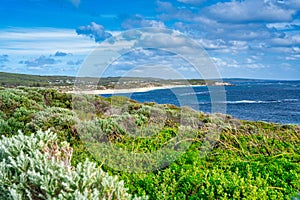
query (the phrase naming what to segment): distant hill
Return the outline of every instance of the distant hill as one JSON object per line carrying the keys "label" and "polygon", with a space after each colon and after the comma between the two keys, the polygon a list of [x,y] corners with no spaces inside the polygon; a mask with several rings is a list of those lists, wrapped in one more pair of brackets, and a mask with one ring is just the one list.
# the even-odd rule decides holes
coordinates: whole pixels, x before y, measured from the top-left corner
{"label": "distant hill", "polygon": [[74,84],[75,77],[65,76],[46,76],[32,75],[22,74],[10,73],[0,72],[0,86],[9,87],[23,86],[36,87],[61,86],[59,85],[70,85]]}
{"label": "distant hill", "polygon": [[[97,84],[98,89],[108,89],[117,87],[125,89],[128,88],[133,88],[148,87],[170,85],[185,85],[189,84],[194,85],[222,85],[222,82],[214,80],[192,79],[188,80],[182,79],[165,79],[146,77],[108,77],[102,78],[84,77],[60,76],[45,76],[22,74],[0,72],[0,86],[7,87],[27,86],[30,87],[54,87],[59,88],[65,90],[72,86],[73,87],[76,81],[76,85],[85,85],[88,89],[91,85],[95,86]],[[224,85],[228,85],[226,82]]]}

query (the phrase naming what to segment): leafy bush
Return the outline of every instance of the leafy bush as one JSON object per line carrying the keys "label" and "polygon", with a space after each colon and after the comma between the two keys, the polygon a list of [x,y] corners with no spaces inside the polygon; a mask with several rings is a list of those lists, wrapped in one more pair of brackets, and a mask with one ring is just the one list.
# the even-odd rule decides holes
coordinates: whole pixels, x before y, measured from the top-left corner
{"label": "leafy bush", "polygon": [[38,130],[39,129],[48,130],[46,129],[52,128],[58,131],[65,130],[66,130],[71,126],[75,125],[77,120],[76,114],[72,111],[68,109],[57,107],[49,107],[35,114],[31,124],[33,126]]}
{"label": "leafy bush", "polygon": [[30,136],[26,136],[20,132],[19,134],[11,138],[3,137],[0,141],[0,198],[3,199],[148,199],[145,197],[134,197],[128,193],[125,187],[123,181],[118,181],[116,177],[110,176],[99,168],[96,168],[95,164],[88,161],[78,164],[75,168],[70,165],[70,161],[72,154],[72,150],[67,143],[59,142],[56,135],[48,131],[44,132],[40,131],[35,134]]}
{"label": "leafy bush", "polygon": [[15,111],[17,108],[24,107],[31,110],[37,110],[41,109],[41,105],[40,105],[36,102],[28,97],[28,93],[22,90],[14,89],[9,89],[5,90],[1,90],[0,93],[0,110],[6,114],[6,117],[10,117]]}

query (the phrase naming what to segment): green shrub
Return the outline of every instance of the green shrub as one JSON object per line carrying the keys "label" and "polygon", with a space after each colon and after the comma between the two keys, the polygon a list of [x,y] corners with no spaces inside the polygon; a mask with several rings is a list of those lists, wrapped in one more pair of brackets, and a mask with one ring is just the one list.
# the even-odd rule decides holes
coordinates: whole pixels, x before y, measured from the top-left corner
{"label": "green shrub", "polygon": [[72,150],[67,143],[59,142],[56,135],[48,131],[44,132],[40,131],[30,136],[26,136],[20,132],[19,134],[11,138],[3,137],[0,141],[0,198],[5,199],[94,199],[146,199],[146,197],[134,197],[128,194],[123,182],[117,180],[117,177],[110,176],[99,168],[96,168],[94,163],[87,161],[79,164],[74,168],[70,165],[70,161],[72,154]]}
{"label": "green shrub", "polygon": [[28,93],[21,90],[7,89],[5,90],[0,90],[0,110],[6,114],[6,117],[9,117],[14,113],[17,108],[23,107],[28,109],[29,110],[38,110],[42,107],[33,100],[28,98]]}
{"label": "green shrub", "polygon": [[61,139],[70,141],[77,138],[73,138],[71,137],[76,137],[76,133],[75,126],[78,122],[78,118],[76,117],[76,113],[68,109],[57,107],[49,107],[35,114],[32,120],[27,126],[32,129],[36,131],[40,129],[45,130],[49,129],[54,132],[58,134],[61,138]]}

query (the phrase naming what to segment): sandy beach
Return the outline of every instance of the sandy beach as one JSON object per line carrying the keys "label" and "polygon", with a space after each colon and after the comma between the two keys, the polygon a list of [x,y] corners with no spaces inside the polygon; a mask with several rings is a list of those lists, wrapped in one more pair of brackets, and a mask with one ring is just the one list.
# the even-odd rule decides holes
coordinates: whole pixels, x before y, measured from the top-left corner
{"label": "sandy beach", "polygon": [[152,87],[133,88],[127,89],[117,89],[119,88],[114,89],[96,90],[75,90],[69,91],[66,93],[79,94],[114,94],[131,93],[146,92],[154,90],[167,89],[177,88],[182,87],[193,87],[206,86],[204,85],[164,85],[166,86]]}

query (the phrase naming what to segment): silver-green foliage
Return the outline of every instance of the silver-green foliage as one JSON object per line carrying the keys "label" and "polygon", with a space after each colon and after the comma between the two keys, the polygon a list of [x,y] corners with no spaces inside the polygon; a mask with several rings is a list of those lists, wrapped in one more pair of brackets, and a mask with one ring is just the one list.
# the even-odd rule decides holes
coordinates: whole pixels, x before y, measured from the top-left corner
{"label": "silver-green foliage", "polygon": [[78,164],[75,168],[70,165],[70,161],[72,154],[72,148],[65,142],[60,143],[57,138],[57,135],[49,131],[38,131],[37,133],[27,136],[20,132],[11,138],[3,137],[0,141],[0,199],[146,199],[146,197],[138,197],[128,194],[123,181],[118,181],[116,177],[110,176],[105,172],[99,168],[93,163],[88,161]]}
{"label": "silver-green foliage", "polygon": [[50,128],[52,130],[63,130],[70,126],[74,125],[78,122],[77,121],[76,113],[68,109],[57,107],[49,107],[44,110],[40,111],[35,114],[34,118],[30,124],[32,126],[37,130],[42,129],[46,129],[46,130]]}

